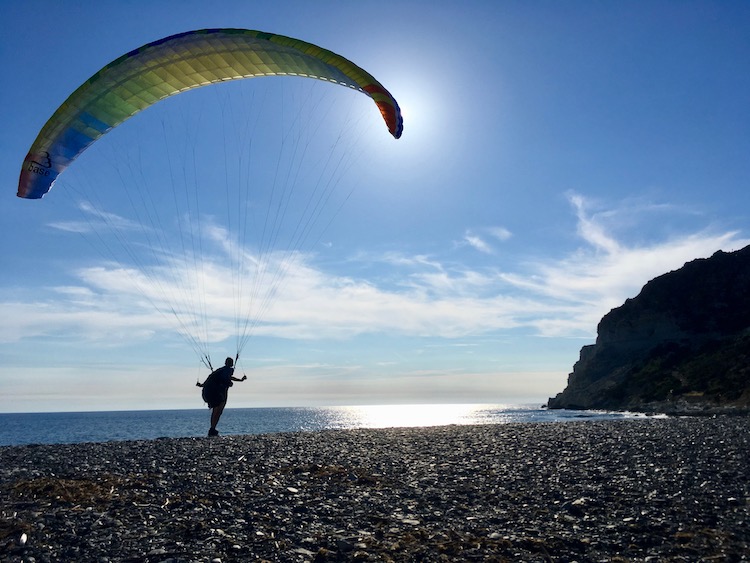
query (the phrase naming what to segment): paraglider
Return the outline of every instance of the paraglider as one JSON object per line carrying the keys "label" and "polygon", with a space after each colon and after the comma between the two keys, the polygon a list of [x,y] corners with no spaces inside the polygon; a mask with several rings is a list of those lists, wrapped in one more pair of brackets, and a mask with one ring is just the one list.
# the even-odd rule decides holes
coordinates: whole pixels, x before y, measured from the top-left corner
{"label": "paraglider", "polygon": [[247,379],[246,374],[241,378],[234,377],[234,361],[231,357],[227,357],[224,366],[212,372],[203,383],[198,382],[196,385],[202,389],[202,396],[208,407],[212,409],[211,420],[211,425],[207,435],[211,437],[220,435],[215,427],[217,426],[227,401],[227,396],[229,387],[233,386],[233,382],[241,382]]}
{"label": "paraglider", "polygon": [[[305,241],[312,238],[310,227],[319,217],[341,176],[303,180],[296,161],[290,165],[284,180],[295,185],[278,187],[274,178],[273,194],[268,197],[266,217],[260,221],[264,239],[251,249],[246,245],[248,214],[255,209],[245,191],[225,202],[226,209],[243,216],[232,224],[234,238],[229,242],[229,225],[208,222],[216,216],[202,211],[194,186],[186,187],[167,222],[153,221],[165,202],[151,202],[153,189],[135,201],[135,205],[151,205],[144,211],[134,209],[129,220],[98,207],[98,184],[93,189],[95,202],[80,203],[80,208],[102,223],[109,222],[112,236],[123,248],[121,258],[114,257],[113,245],[106,244],[105,252],[118,267],[111,275],[125,274],[137,285],[144,299],[166,317],[175,317],[177,330],[196,351],[203,364],[212,369],[206,340],[225,335],[217,330],[204,296],[216,287],[209,282],[229,277],[235,285],[237,356],[278,291],[291,264],[298,260]],[[96,141],[136,114],[174,95],[215,84],[240,82],[248,78],[290,76],[343,86],[372,99],[393,138],[400,138],[404,127],[400,109],[394,97],[372,75],[342,56],[312,44],[281,35],[242,29],[204,29],[170,36],[137,48],[109,63],[78,87],[60,106],[42,128],[30,148],[21,168],[17,196],[35,200],[45,196],[74,161]],[[293,213],[292,198],[297,196],[296,184],[305,181],[312,186],[307,200],[298,204],[300,217],[292,220],[288,241],[280,242],[281,222]],[[164,226],[178,224],[181,241],[170,248]],[[130,233],[118,232],[129,221],[143,223],[139,241]],[[168,184],[199,183],[195,178],[183,182],[187,165],[177,169]],[[211,244],[228,249],[225,256],[216,259],[206,248]],[[232,275],[210,277],[220,265],[231,264]],[[340,175],[344,166],[333,160],[322,166]],[[147,172],[140,171],[132,184],[138,184]],[[152,253],[144,260],[144,250],[150,245]],[[250,182],[236,182],[248,191]],[[295,158],[305,151],[294,148]],[[242,164],[234,168],[251,168]]]}
{"label": "paraglider", "polygon": [[254,77],[292,75],[324,80],[359,90],[375,101],[392,135],[399,139],[403,130],[403,123],[398,103],[383,86],[368,73],[348,60],[332,52],[300,40],[264,32],[239,29],[208,29],[178,34],[147,44],[120,57],[104,67],[85,82],[61,105],[41,130],[25,158],[20,177],[17,196],[36,200],[48,193],[56,179],[85,149],[100,137],[138,112],[167,97],[195,88],[220,82]]}

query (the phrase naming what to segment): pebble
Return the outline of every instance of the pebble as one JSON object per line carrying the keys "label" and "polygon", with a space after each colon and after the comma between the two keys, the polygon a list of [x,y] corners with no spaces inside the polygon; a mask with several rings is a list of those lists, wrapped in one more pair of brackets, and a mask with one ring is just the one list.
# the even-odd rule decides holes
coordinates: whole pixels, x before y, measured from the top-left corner
{"label": "pebble", "polygon": [[634,420],[309,432],[265,435],[63,445],[0,447],[0,561],[67,561],[187,563],[233,561],[268,562],[391,561],[644,561],[747,560],[750,552],[750,418],[744,417],[638,419]]}

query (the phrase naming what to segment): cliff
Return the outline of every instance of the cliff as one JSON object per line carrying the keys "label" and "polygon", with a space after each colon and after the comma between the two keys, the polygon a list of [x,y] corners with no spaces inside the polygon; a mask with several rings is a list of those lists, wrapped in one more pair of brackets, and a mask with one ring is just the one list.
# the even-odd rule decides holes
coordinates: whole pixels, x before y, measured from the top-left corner
{"label": "cliff", "polygon": [[601,409],[678,413],[750,412],[750,246],[732,253],[718,252],[710,258],[689,262],[680,269],[663,275],[646,284],[639,295],[607,314],[599,323],[596,343],[582,348],[564,391],[548,401],[548,408]]}

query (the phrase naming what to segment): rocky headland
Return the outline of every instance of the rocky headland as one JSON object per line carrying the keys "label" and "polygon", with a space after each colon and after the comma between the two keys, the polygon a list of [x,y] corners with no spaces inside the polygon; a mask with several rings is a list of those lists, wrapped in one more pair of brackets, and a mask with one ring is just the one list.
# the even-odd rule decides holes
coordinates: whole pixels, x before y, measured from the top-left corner
{"label": "rocky headland", "polygon": [[645,285],[639,295],[604,316],[599,324],[596,344],[582,347],[579,360],[569,376],[567,388],[547,403],[550,408],[627,410],[649,412],[702,414],[750,412],[750,247],[731,253],[719,251],[709,258],[691,261],[679,269],[656,278]]}

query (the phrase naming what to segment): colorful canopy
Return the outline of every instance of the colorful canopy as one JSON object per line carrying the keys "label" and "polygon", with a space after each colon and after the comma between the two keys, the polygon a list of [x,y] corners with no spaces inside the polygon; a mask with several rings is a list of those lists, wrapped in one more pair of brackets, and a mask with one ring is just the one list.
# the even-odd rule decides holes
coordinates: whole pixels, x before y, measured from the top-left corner
{"label": "colorful canopy", "polygon": [[126,54],[107,65],[81,85],[57,110],[40,131],[23,163],[17,195],[24,198],[39,199],[49,191],[57,177],[95,140],[133,115],[164,98],[198,87],[225,81],[262,76],[292,75],[324,80],[357,89],[372,98],[377,105],[392,135],[399,139],[403,129],[402,117],[396,100],[374,77],[350,61],[332,52],[303,41],[279,35],[243,29],[208,29],[179,34],[156,41]]}

